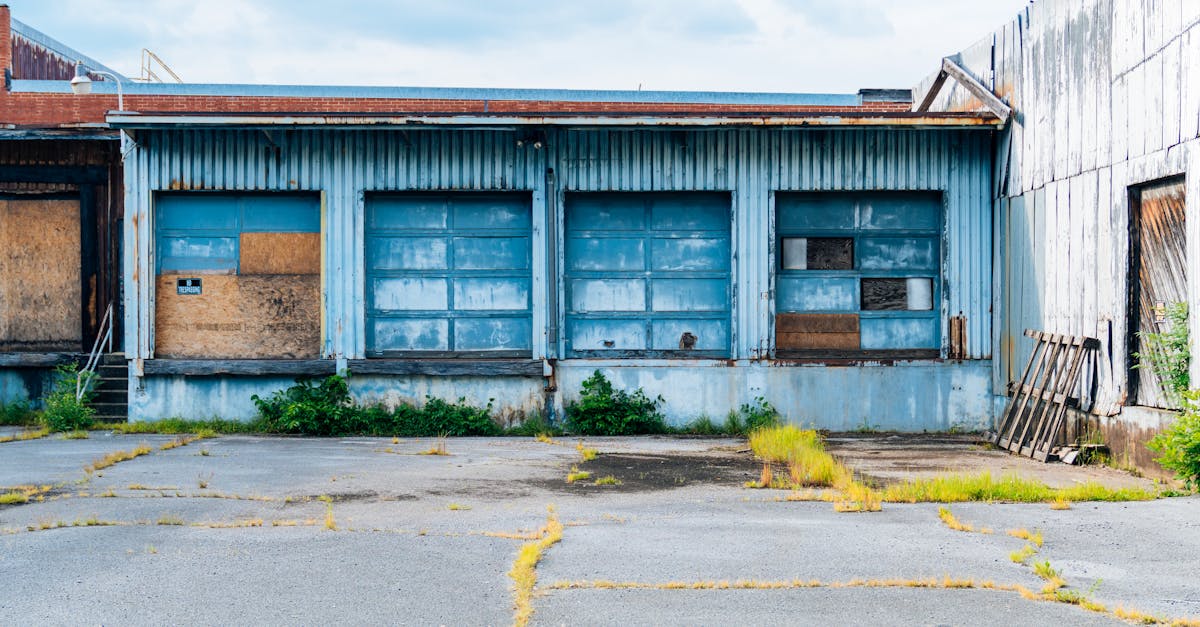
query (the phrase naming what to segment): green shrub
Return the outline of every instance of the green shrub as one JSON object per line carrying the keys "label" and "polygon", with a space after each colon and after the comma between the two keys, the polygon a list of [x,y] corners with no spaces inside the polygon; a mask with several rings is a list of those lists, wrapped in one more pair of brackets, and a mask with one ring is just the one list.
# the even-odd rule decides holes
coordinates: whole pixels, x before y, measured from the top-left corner
{"label": "green shrub", "polygon": [[499,435],[500,429],[491,416],[491,403],[484,408],[469,406],[462,397],[455,404],[429,396],[421,409],[405,403],[391,410],[380,405],[362,406],[353,402],[345,375],[333,375],[319,382],[297,379],[296,384],[265,399],[256,395],[252,397],[259,414],[258,422],[266,432],[297,434],[328,437],[354,435],[415,437],[440,436]]}
{"label": "green shrub", "polygon": [[1170,428],[1158,435],[1147,444],[1150,449],[1161,454],[1157,461],[1164,467],[1172,471],[1193,490],[1200,489],[1200,405],[1200,390],[1192,390],[1183,393],[1184,401],[1184,409]]}
{"label": "green shrub", "polygon": [[54,371],[54,378],[50,392],[44,398],[45,407],[41,419],[47,428],[54,432],[84,430],[89,429],[93,424],[95,410],[87,405],[92,397],[94,373],[88,372],[84,374],[82,382],[84,392],[82,400],[76,397],[78,378],[77,366],[72,364],[57,367]]}
{"label": "green shrub", "polygon": [[339,436],[354,433],[359,426],[357,412],[353,404],[345,376],[333,375],[318,383],[307,380],[297,380],[296,384],[265,399],[255,394],[252,399],[267,429],[273,432],[325,436]]}
{"label": "green shrub", "polygon": [[649,399],[640,388],[632,393],[614,389],[613,384],[597,369],[593,375],[583,382],[579,400],[569,403],[566,409],[568,427],[571,432],[583,435],[629,435],[667,432],[667,427],[658,407],[663,398]]}
{"label": "green shrub", "polygon": [[1164,390],[1172,400],[1179,402],[1190,387],[1189,367],[1191,357],[1188,328],[1188,310],[1186,302],[1180,302],[1167,305],[1166,316],[1169,323],[1168,329],[1162,333],[1146,332],[1138,332],[1138,336],[1146,341],[1148,348],[1147,353],[1135,353],[1134,356],[1138,361],[1136,368],[1150,370],[1158,377]]}
{"label": "green shrub", "polygon": [[36,415],[27,401],[16,401],[11,403],[0,403],[0,425],[15,425],[22,426],[29,425],[36,422]]}
{"label": "green shrub", "polygon": [[743,429],[742,433],[748,433],[761,428],[778,426],[781,422],[781,417],[778,411],[760,395],[751,403],[741,405],[738,413]]}

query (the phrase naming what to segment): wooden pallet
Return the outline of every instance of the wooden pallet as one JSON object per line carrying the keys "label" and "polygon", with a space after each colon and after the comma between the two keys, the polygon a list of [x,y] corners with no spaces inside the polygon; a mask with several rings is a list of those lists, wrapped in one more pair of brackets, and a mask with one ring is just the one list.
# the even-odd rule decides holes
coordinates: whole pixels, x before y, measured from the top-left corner
{"label": "wooden pallet", "polygon": [[1087,359],[1099,346],[1099,341],[1091,338],[1041,332],[1027,329],[1025,335],[1035,340],[1035,345],[1020,380],[1010,385],[1008,401],[997,430],[989,435],[989,440],[1001,448],[1041,461],[1047,461],[1060,440],[1064,426],[1067,407],[1079,406],[1079,399],[1072,396],[1083,373],[1083,365]]}

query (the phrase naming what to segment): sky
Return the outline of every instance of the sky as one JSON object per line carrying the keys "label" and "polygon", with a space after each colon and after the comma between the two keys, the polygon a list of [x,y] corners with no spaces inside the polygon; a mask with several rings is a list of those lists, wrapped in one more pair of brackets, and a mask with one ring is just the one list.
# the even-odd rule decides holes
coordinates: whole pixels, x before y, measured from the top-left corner
{"label": "sky", "polygon": [[908,88],[939,68],[941,58],[965,48],[1012,19],[1029,0],[481,0],[86,0],[0,0],[10,5],[13,17],[130,77],[139,76],[142,47],[153,51],[187,82],[714,91],[853,93],[860,88]]}

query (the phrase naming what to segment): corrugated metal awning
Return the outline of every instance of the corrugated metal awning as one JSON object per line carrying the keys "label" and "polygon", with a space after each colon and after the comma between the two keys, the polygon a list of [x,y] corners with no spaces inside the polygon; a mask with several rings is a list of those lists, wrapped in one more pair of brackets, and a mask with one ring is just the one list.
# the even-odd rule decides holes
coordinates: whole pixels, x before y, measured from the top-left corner
{"label": "corrugated metal awning", "polygon": [[527,126],[604,127],[644,128],[649,127],[786,127],[795,128],[818,127],[981,128],[993,129],[1003,125],[1002,120],[989,113],[852,112],[785,113],[723,114],[709,116],[689,115],[586,113],[498,115],[461,114],[373,115],[329,113],[259,114],[152,113],[110,112],[105,119],[113,128],[134,129],[325,127],[349,128],[399,127],[408,129],[426,127],[476,128],[497,130]]}

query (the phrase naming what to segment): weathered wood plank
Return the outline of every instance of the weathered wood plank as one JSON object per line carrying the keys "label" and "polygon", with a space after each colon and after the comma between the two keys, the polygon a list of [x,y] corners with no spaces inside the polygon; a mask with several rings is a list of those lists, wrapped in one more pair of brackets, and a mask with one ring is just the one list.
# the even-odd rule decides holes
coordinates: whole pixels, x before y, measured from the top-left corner
{"label": "weathered wood plank", "polygon": [[17,367],[50,368],[65,364],[77,362],[82,359],[83,355],[76,353],[0,353],[0,367]]}
{"label": "weathered wood plank", "polygon": [[500,359],[494,360],[474,360],[456,359],[434,360],[408,360],[371,359],[367,360],[350,360],[347,367],[352,374],[455,376],[506,376],[539,377],[543,376],[543,362],[539,360]]}
{"label": "weathered wood plank", "polygon": [[256,375],[260,376],[279,375],[312,376],[328,376],[336,373],[336,363],[332,360],[283,360],[261,359],[230,360],[150,359],[143,362],[143,371],[147,376],[156,375],[206,376],[225,375]]}

